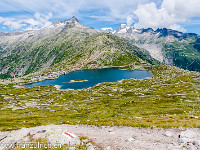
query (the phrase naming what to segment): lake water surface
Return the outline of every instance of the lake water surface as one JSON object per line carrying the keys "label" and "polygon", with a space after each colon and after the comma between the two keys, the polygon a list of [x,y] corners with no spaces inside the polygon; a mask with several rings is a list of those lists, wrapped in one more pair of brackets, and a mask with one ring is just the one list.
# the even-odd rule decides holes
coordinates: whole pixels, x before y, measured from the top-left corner
{"label": "lake water surface", "polygon": [[[25,85],[28,87],[38,86],[47,85],[61,85],[61,89],[81,89],[95,86],[96,84],[104,82],[115,82],[124,79],[132,79],[130,78],[142,79],[153,76],[148,71],[144,70],[121,70],[118,68],[105,68],[103,69],[88,69],[75,72],[71,72],[66,74],[67,75],[63,75],[56,79],[47,80]],[[72,80],[89,80],[85,82],[78,82],[68,83]]]}

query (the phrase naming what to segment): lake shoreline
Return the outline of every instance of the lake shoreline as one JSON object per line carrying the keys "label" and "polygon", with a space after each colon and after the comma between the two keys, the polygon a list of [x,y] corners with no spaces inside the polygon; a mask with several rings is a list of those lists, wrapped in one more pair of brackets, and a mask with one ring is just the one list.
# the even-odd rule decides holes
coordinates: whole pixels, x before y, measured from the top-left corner
{"label": "lake shoreline", "polygon": [[[18,88],[24,88],[28,87],[25,85],[35,83],[42,81],[49,80],[53,80],[58,78],[63,75],[73,72],[77,72],[82,70],[95,69],[113,68],[118,68],[121,70],[146,70],[149,71],[149,70],[143,68],[141,69],[140,68],[134,69],[120,69],[121,68],[128,66],[126,65],[124,66],[106,66],[94,68],[77,68],[73,69],[70,71],[63,71],[65,72],[60,74],[58,72],[60,71],[56,72],[59,74],[56,77],[47,78],[45,77],[41,77],[43,78],[33,80],[33,76],[31,79],[26,79],[28,75],[21,77],[19,77],[15,78],[15,82],[12,80],[14,80],[13,78],[1,79],[0,80],[0,84],[8,85],[9,84],[17,84],[18,86]],[[41,76],[42,74],[38,75],[36,76]],[[37,73],[38,72],[34,73],[37,74]],[[152,72],[148,72],[150,73]]]}
{"label": "lake shoreline", "polygon": [[65,89],[85,89],[90,87],[94,87],[96,84],[106,82],[116,82],[125,79],[137,79],[141,80],[142,79],[146,79],[153,76],[148,70],[133,70],[123,69],[123,70],[119,67],[112,67],[112,68],[92,69],[84,69],[79,71],[73,72],[71,72],[52,80],[45,80],[33,83],[26,84],[25,86],[30,87],[48,85],[59,85],[63,86],[60,88]]}

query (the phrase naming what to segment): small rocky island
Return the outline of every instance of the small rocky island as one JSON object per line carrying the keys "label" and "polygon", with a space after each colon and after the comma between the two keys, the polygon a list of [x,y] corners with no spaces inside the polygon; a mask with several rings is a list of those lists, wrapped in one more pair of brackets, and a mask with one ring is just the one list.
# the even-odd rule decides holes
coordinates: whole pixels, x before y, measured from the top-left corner
{"label": "small rocky island", "polygon": [[89,80],[70,80],[69,83],[82,82],[87,82]]}

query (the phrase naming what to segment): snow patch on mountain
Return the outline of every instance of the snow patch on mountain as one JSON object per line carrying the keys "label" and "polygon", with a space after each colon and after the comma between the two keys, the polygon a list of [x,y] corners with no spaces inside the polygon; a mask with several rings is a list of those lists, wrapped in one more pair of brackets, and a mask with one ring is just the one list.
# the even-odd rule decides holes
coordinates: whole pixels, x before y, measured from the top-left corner
{"label": "snow patch on mountain", "polygon": [[163,44],[181,40],[188,38],[197,36],[196,34],[192,33],[182,33],[182,32],[170,29],[166,29],[166,28],[154,30],[152,28],[142,29],[137,29],[133,27],[128,26],[125,24],[121,24],[117,29],[112,31],[112,34],[122,37],[130,41],[135,45],[137,46],[145,49],[148,50],[151,56],[156,59],[163,63],[173,65],[172,59],[165,56],[166,54],[165,50],[164,52],[163,49]]}
{"label": "snow patch on mountain", "polygon": [[110,27],[105,28],[97,29],[98,32],[111,33],[113,33],[114,30]]}

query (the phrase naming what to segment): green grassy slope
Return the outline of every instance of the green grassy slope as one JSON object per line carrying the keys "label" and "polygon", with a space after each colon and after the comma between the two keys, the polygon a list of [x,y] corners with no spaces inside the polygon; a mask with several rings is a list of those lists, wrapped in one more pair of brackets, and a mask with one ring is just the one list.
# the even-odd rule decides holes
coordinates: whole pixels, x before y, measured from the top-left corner
{"label": "green grassy slope", "polygon": [[163,44],[163,51],[165,55],[170,56],[173,60],[173,65],[178,66],[176,67],[181,67],[181,68],[195,71],[199,71],[200,73],[200,52],[198,48],[198,44],[196,38],[186,38],[188,39],[173,41],[175,42],[168,42]]}
{"label": "green grassy slope", "polygon": [[76,26],[69,25],[56,35],[51,37],[50,35],[38,38],[29,39],[12,46],[10,51],[0,56],[0,70],[4,70],[4,73],[0,74],[0,78],[10,77],[10,73],[15,72],[19,75],[26,75],[37,71],[48,72],[46,71],[68,70],[72,68],[91,68],[109,66],[120,66],[135,63],[146,63],[155,64],[159,63],[156,60],[152,59],[148,52],[135,46],[124,39],[118,37],[111,34],[102,33],[98,33],[89,28],[77,29]]}
{"label": "green grassy slope", "polygon": [[111,34],[101,33],[89,37],[77,44],[76,49],[77,50],[73,52],[73,54],[66,56],[63,57],[59,63],[59,61],[48,69],[47,68],[46,72],[54,70],[64,70],[68,69],[69,70],[74,67],[85,68],[94,68],[105,67],[118,66],[122,66],[135,63],[138,64],[158,64],[158,61],[157,61],[151,57],[147,51],[139,48],[130,43],[124,39],[113,35]]}
{"label": "green grassy slope", "polygon": [[[200,91],[199,87],[193,84],[200,84],[200,74],[197,72],[192,72],[166,65],[159,65],[157,66],[146,66],[145,68],[151,71],[154,75],[151,79],[135,80],[123,80],[122,82],[108,83],[102,83],[98,86],[87,89],[77,90],[56,90],[56,88],[52,86],[46,86],[17,89],[18,99],[15,98],[15,91],[12,85],[0,85],[0,117],[1,121],[0,126],[0,130],[11,130],[23,127],[27,127],[50,124],[87,124],[101,126],[99,125],[115,126],[126,126],[149,127],[176,127],[180,126],[185,127],[200,127],[200,118],[194,119],[190,117],[195,116],[199,116],[200,106],[199,100],[200,96]],[[131,69],[132,65],[128,65],[125,69]]]}
{"label": "green grassy slope", "polygon": [[185,69],[193,71],[199,71],[200,73],[200,36],[194,33],[184,33],[169,29],[164,28],[162,29],[157,29],[155,32],[152,28],[146,29],[139,29],[137,30],[133,28],[131,28],[124,34],[116,32],[115,34],[121,37],[123,37],[130,41],[132,43],[141,47],[145,48],[151,52],[152,57],[156,58],[157,59],[162,63],[170,65],[172,65]]}

